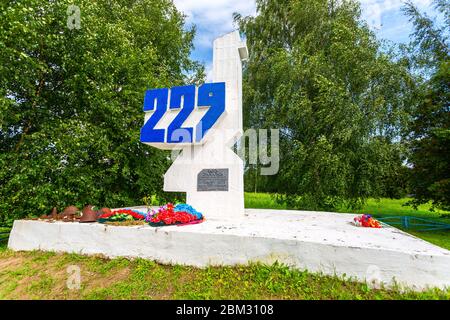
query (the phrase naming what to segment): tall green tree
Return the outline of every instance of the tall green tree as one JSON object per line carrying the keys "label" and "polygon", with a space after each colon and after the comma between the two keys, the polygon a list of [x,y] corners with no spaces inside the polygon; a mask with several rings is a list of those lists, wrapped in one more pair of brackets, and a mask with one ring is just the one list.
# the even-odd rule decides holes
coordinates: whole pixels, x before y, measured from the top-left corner
{"label": "tall green tree", "polygon": [[162,196],[162,176],[169,164],[167,154],[139,143],[139,133],[143,122],[142,103],[146,88],[165,87],[203,79],[203,68],[189,58],[195,30],[185,28],[184,17],[169,0],[130,0],[100,1],[80,0],[75,2],[78,8],[70,7],[73,2],[68,0],[53,1],[23,0],[17,1],[1,1],[0,6],[0,222],[11,222],[13,218],[46,213],[55,205],[60,209],[68,205],[81,206],[88,203],[117,207],[142,203],[143,196],[151,194]]}
{"label": "tall green tree", "polygon": [[400,131],[407,118],[413,81],[402,61],[396,62],[389,50],[382,50],[381,44],[361,17],[360,5],[354,1],[314,0],[305,1],[285,0],[257,0],[257,15],[253,17],[234,16],[247,39],[250,55],[245,71],[244,88],[244,115],[247,128],[277,128],[281,129],[280,172],[269,180],[270,186],[283,196],[284,200],[293,206],[312,209],[334,209],[342,205],[357,206],[366,198],[383,194],[386,178],[398,169],[404,159],[403,145],[399,139]]}
{"label": "tall green tree", "polygon": [[411,153],[410,161],[412,166],[411,179],[411,186],[414,198],[411,203],[415,206],[432,201],[434,206],[450,210],[450,63],[448,39],[450,28],[450,2],[443,0],[435,0],[434,5],[444,18],[443,24],[439,25],[431,18],[419,11],[412,2],[407,2],[403,9],[409,17],[415,28],[413,42],[411,43],[412,51],[410,58],[411,64],[424,80],[421,85],[417,99],[419,102],[418,107],[413,115],[413,120],[410,127],[411,131],[410,139]]}

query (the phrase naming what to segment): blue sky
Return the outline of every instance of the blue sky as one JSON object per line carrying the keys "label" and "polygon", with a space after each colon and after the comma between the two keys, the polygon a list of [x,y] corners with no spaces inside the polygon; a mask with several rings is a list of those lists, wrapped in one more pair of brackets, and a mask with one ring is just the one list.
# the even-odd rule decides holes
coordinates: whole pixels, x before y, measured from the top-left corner
{"label": "blue sky", "polygon": [[[212,41],[217,37],[235,29],[232,19],[233,12],[238,12],[244,15],[254,15],[256,10],[254,0],[174,0],[177,7],[187,15],[187,23],[197,25],[197,33],[195,41],[195,49],[192,55],[193,58],[202,62],[205,64],[209,79],[210,77],[212,58]],[[404,0],[361,0],[363,11],[363,16],[376,33],[378,37],[389,40],[396,43],[401,43],[408,42],[412,30],[412,26],[400,10]],[[431,7],[431,0],[412,0],[421,9],[433,17],[434,11]]]}

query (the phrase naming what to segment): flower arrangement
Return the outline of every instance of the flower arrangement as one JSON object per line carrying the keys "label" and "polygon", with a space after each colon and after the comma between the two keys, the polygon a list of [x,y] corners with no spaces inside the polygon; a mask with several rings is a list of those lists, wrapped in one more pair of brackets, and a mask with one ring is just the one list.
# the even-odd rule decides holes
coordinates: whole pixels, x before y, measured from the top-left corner
{"label": "flower arrangement", "polygon": [[101,213],[98,218],[98,222],[117,225],[134,225],[144,221],[155,227],[161,226],[194,224],[203,222],[203,215],[191,206],[186,204],[178,204],[175,206],[169,203],[156,210],[151,209],[146,213],[130,209],[122,209]]}
{"label": "flower arrangement", "polygon": [[370,215],[366,214],[363,215],[358,217],[355,217],[354,219],[354,223],[356,226],[372,228],[382,228],[380,222],[375,219]]}
{"label": "flower arrangement", "polygon": [[135,221],[144,220],[146,215],[138,211],[129,209],[118,209],[120,210],[115,210],[108,213],[104,213],[99,216],[98,221],[102,223],[109,222],[130,221]]}
{"label": "flower arrangement", "polygon": [[202,213],[201,213],[196,210],[191,206],[187,204],[178,204],[174,207],[174,211],[176,212],[179,211],[183,211],[191,214],[195,216],[199,219],[203,219],[203,217]]}
{"label": "flower arrangement", "polygon": [[185,204],[179,204],[176,206],[170,203],[161,207],[157,210],[152,210],[147,216],[146,220],[150,225],[155,227],[162,226],[177,225],[194,224],[203,222],[203,215],[190,206]]}

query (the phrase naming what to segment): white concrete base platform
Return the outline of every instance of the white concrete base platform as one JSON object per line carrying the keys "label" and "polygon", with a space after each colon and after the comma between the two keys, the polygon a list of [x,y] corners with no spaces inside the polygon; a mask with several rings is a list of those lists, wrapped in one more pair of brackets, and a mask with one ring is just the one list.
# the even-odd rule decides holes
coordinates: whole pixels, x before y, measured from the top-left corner
{"label": "white concrete base platform", "polygon": [[23,220],[15,221],[8,245],[12,250],[37,250],[91,254],[102,254],[109,257],[140,257],[167,264],[179,264],[203,267],[210,265],[232,265],[256,262],[271,264],[277,261],[302,270],[340,276],[344,275],[363,281],[383,283],[388,286],[394,284],[420,290],[430,287],[450,288],[450,251],[431,244],[392,227],[374,229],[357,227],[351,224],[355,215],[317,212],[272,210],[247,209],[245,217],[235,221],[225,220],[209,220],[197,225],[163,227],[155,228],[148,226],[110,226],[97,223],[88,224]]}

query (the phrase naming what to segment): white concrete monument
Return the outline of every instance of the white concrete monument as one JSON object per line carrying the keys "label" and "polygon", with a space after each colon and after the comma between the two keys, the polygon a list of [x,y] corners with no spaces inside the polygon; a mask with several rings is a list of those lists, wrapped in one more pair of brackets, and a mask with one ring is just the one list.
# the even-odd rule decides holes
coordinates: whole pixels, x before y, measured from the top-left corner
{"label": "white concrete monument", "polygon": [[[192,86],[147,90],[144,104],[146,120],[141,132],[141,141],[158,148],[182,152],[165,175],[164,190],[187,192],[187,202],[206,215],[207,222],[186,226],[152,227],[148,225],[130,226],[115,226],[98,223],[86,224],[76,222],[19,220],[15,221],[7,246],[13,250],[39,250],[99,254],[111,257],[140,257],[164,263],[204,267],[212,265],[233,265],[259,262],[270,264],[277,261],[298,269],[327,274],[351,277],[374,284],[400,285],[420,290],[430,287],[450,288],[450,251],[433,245],[385,224],[382,229],[358,228],[351,223],[357,215],[335,213],[276,210],[246,209],[244,215],[243,184],[243,162],[230,148],[242,134],[242,59],[246,59],[247,51],[237,32],[233,32],[214,41],[214,82],[197,87]],[[142,212],[147,207],[135,207]]]}
{"label": "white concrete monument", "polygon": [[247,59],[248,53],[245,43],[241,41],[239,33],[235,31],[219,38],[214,41],[213,63],[213,82],[199,87],[191,86],[177,87],[169,89],[157,89],[147,91],[144,104],[145,124],[141,132],[141,142],[161,149],[182,150],[164,177],[164,190],[170,192],[186,192],[187,198],[186,202],[204,214],[207,219],[225,219],[244,215],[243,172],[243,160],[231,150],[233,146],[243,134],[242,107],[242,60]]}

